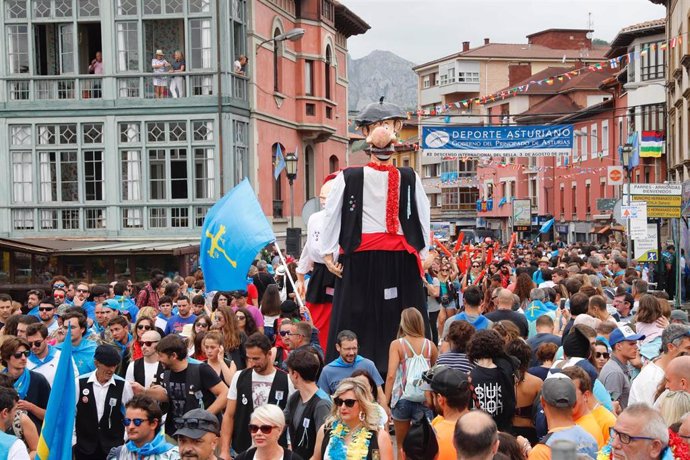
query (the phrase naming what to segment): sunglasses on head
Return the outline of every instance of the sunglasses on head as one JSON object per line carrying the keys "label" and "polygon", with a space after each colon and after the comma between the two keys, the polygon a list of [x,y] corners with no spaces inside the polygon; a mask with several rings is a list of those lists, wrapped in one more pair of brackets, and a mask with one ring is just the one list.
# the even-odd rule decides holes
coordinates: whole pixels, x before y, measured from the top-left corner
{"label": "sunglasses on head", "polygon": [[39,307],[38,311],[39,310],[41,312],[51,311],[55,308],[51,306],[52,307]]}
{"label": "sunglasses on head", "polygon": [[608,352],[595,352],[595,355],[597,359],[602,357],[606,359],[609,359],[610,355]]}
{"label": "sunglasses on head", "polygon": [[123,421],[123,425],[125,426],[129,426],[133,422],[136,427],[139,427],[144,421],[148,421],[148,419],[134,418],[124,418]]}
{"label": "sunglasses on head", "polygon": [[20,359],[23,357],[27,357],[30,355],[30,351],[26,350],[24,351],[12,353],[14,354],[12,356],[16,359]]}
{"label": "sunglasses on head", "polygon": [[31,347],[35,347],[36,348],[40,347],[43,342],[43,340],[37,340],[39,341],[29,342],[29,343]]}
{"label": "sunglasses on head", "polygon": [[147,331],[152,329],[152,326],[148,325],[140,324],[138,326],[137,324],[137,329],[140,330],[147,330]]}
{"label": "sunglasses on head", "polygon": [[276,429],[276,427],[268,425],[258,425],[250,424],[249,426],[249,430],[251,434],[255,434],[259,432],[260,431],[264,434],[270,434],[275,427]]}
{"label": "sunglasses on head", "polygon": [[62,283],[57,283],[59,284],[54,284],[53,287],[55,289],[62,289],[66,287],[66,285]]}
{"label": "sunglasses on head", "polygon": [[154,345],[155,344],[159,342],[157,341],[139,341],[140,345],[144,345],[149,347]]}
{"label": "sunglasses on head", "polygon": [[357,403],[357,399],[342,399],[338,397],[334,398],[334,404],[338,407],[340,407],[344,404],[346,407],[351,408]]}
{"label": "sunglasses on head", "polygon": [[210,432],[217,433],[217,426],[211,422],[206,420],[195,418],[176,418],[174,422],[176,429],[179,430],[184,428],[193,429],[199,429]]}

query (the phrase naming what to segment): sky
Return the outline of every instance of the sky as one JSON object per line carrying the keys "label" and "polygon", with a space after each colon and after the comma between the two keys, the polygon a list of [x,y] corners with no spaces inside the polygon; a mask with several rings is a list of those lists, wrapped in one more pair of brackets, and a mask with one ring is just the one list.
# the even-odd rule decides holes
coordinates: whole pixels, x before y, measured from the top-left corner
{"label": "sky", "polygon": [[648,0],[339,0],[371,26],[365,34],[348,38],[348,48],[353,58],[358,59],[377,49],[390,51],[414,63],[418,64],[457,52],[462,46],[462,41],[470,41],[473,48],[482,45],[485,37],[496,43],[527,43],[526,35],[549,28],[587,28],[590,12],[594,38],[599,38],[610,42],[622,27],[654,19],[664,18],[666,14],[665,7],[653,4]]}

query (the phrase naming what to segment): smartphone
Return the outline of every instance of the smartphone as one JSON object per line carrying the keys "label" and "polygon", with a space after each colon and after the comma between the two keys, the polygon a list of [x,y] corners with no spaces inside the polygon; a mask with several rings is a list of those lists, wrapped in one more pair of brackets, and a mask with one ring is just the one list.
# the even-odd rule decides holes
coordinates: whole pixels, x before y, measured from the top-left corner
{"label": "smartphone", "polygon": [[564,310],[566,305],[566,299],[561,299],[560,302],[559,308],[562,310]]}

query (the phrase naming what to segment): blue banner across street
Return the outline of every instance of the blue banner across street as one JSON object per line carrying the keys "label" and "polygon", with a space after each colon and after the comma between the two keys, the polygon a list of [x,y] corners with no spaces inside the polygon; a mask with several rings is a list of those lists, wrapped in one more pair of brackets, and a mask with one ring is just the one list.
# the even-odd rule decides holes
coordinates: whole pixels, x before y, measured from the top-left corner
{"label": "blue banner across street", "polygon": [[573,146],[573,125],[554,125],[550,126],[498,126],[476,127],[460,126],[448,127],[422,126],[422,148],[425,156],[432,157],[460,157],[483,156],[522,157],[532,157],[553,156],[561,154],[569,154]]}

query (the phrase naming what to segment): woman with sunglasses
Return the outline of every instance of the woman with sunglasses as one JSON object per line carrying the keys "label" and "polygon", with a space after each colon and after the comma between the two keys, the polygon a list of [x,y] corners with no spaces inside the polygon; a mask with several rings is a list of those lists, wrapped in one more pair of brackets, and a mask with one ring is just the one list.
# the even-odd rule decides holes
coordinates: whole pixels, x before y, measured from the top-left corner
{"label": "woman with sunglasses", "polygon": [[235,317],[237,321],[239,329],[248,337],[254,333],[259,331],[252,315],[247,308],[240,307],[235,310]]}
{"label": "woman with sunglasses", "polygon": [[202,344],[207,363],[219,376],[228,387],[232,383],[232,378],[237,369],[234,362],[225,358],[223,344],[224,340],[221,332],[216,329],[204,334]]}
{"label": "woman with sunglasses", "polygon": [[214,329],[220,330],[223,335],[223,344],[225,357],[232,360],[240,371],[246,367],[246,352],[244,346],[247,337],[239,328],[234,312],[231,307],[226,306],[217,308],[215,314],[216,322]]}
{"label": "woman with sunglasses", "polygon": [[266,404],[256,408],[251,415],[249,429],[253,446],[249,449],[235,457],[235,460],[253,460],[254,458],[264,460],[303,460],[300,456],[281,446],[278,442],[286,424],[284,414],[278,405]]}
{"label": "woman with sunglasses", "polygon": [[594,347],[594,365],[599,373],[603,367],[608,361],[610,357],[609,349],[606,343],[600,340],[596,340]]}
{"label": "woman with sunglasses", "polygon": [[458,271],[457,264],[454,258],[449,261],[444,258],[441,262],[440,269],[437,275],[439,286],[439,291],[436,299],[441,307],[438,316],[438,330],[443,331],[446,319],[455,315],[458,310],[458,293],[453,281],[457,278]]}
{"label": "woman with sunglasses", "polygon": [[344,459],[353,460],[362,460],[376,458],[383,460],[390,460],[394,459],[391,439],[386,429],[379,427],[380,416],[378,409],[366,384],[356,378],[347,378],[342,380],[333,395],[333,404],[330,415],[318,432],[312,460]]}
{"label": "woman with sunglasses", "polygon": [[[199,315],[196,319],[192,325],[191,330],[191,334],[189,340],[189,356],[193,355],[195,350],[197,350],[196,344],[197,342],[197,337],[201,332],[205,333],[209,331],[211,327],[212,323],[211,319],[205,315]],[[199,351],[203,353],[203,349]]]}
{"label": "woman with sunglasses", "polygon": [[155,326],[154,320],[148,317],[144,316],[138,318],[136,322],[132,331],[133,338],[132,345],[132,361],[139,359],[143,357],[143,353],[140,342],[141,338],[146,331],[154,330]]}

